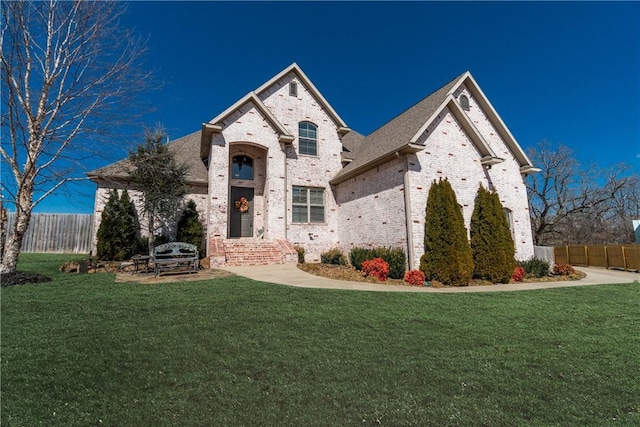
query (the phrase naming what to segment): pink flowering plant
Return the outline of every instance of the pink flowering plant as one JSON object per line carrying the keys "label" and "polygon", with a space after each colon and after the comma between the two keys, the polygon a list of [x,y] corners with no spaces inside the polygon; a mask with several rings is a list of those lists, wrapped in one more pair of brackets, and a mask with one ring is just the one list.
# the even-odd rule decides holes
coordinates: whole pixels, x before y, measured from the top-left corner
{"label": "pink flowering plant", "polygon": [[418,270],[410,270],[405,273],[404,277],[404,281],[413,286],[424,286],[425,280],[426,279],[425,275],[422,271]]}
{"label": "pink flowering plant", "polygon": [[381,281],[385,281],[389,273],[389,264],[381,258],[373,258],[375,259],[364,261],[362,264],[362,270],[366,276],[372,276],[377,278]]}

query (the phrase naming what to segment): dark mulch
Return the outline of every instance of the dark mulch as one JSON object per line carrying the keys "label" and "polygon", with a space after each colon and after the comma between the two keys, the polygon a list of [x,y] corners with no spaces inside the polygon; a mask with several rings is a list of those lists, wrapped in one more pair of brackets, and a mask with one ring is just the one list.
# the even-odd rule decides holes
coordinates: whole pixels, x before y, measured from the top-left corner
{"label": "dark mulch", "polygon": [[16,272],[2,274],[0,280],[0,285],[4,287],[47,282],[50,282],[52,279],[46,276],[40,274],[16,271]]}

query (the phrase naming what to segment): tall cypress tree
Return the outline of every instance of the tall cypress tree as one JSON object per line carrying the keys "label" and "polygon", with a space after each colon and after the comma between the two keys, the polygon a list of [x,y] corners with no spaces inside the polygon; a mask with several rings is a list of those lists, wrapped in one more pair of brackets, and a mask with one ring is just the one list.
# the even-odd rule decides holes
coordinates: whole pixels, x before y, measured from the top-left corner
{"label": "tall cypress tree", "polygon": [[488,280],[495,283],[508,283],[515,267],[514,246],[510,231],[504,213],[503,207],[496,192],[490,192],[481,185],[478,190],[475,202],[474,209],[470,225],[471,244],[474,266],[474,277],[479,279]]}
{"label": "tall cypress tree", "polygon": [[97,255],[100,259],[107,260],[113,260],[115,255],[117,243],[115,237],[114,231],[116,227],[117,220],[119,213],[119,198],[117,190],[114,189],[109,192],[109,197],[105,205],[101,214],[101,220],[99,228],[97,232]]}
{"label": "tall cypress tree", "polygon": [[472,256],[461,210],[454,192],[448,180],[440,179],[438,183],[433,182],[429,192],[426,209],[425,226],[425,252],[421,259],[420,269],[424,272],[427,279],[439,281],[446,285],[466,286],[471,278],[473,270],[473,263]]}

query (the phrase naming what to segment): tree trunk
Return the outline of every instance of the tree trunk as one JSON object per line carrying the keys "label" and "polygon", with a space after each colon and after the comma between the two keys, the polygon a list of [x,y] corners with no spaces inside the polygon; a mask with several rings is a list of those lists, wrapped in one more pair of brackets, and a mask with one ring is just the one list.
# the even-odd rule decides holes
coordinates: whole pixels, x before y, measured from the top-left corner
{"label": "tree trunk", "polygon": [[148,214],[148,234],[149,232],[148,247],[149,255],[153,257],[154,243],[154,221],[153,214],[152,212]]}
{"label": "tree trunk", "polygon": [[13,273],[16,269],[18,262],[18,257],[24,236],[31,220],[31,197],[33,193],[33,185],[27,185],[21,189],[18,195],[18,205],[16,211],[16,220],[6,242],[2,256],[2,263],[0,266],[0,274]]}

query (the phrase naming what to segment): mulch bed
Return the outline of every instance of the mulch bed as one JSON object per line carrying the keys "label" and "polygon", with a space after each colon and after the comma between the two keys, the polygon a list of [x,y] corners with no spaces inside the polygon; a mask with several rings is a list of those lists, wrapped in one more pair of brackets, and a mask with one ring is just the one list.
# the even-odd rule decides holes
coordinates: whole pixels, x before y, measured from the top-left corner
{"label": "mulch bed", "polygon": [[40,274],[16,271],[16,272],[2,274],[0,280],[0,285],[3,287],[31,284],[50,282],[52,279],[46,276]]}

